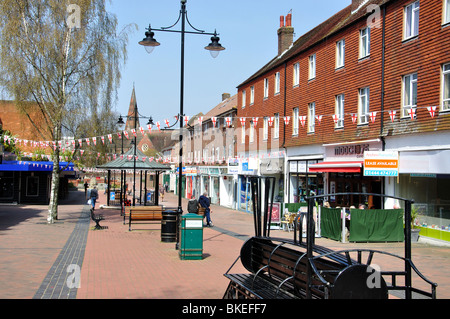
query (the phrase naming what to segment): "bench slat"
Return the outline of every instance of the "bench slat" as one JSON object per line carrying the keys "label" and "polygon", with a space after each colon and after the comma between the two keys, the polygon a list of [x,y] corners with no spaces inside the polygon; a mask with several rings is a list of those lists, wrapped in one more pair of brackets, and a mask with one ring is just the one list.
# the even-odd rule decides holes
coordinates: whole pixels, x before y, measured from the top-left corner
{"label": "bench slat", "polygon": [[[131,231],[131,227],[132,221],[161,221],[163,218],[162,214],[163,210],[164,209],[160,206],[146,206],[142,207],[132,207],[128,209],[129,213],[125,212],[125,216],[128,215],[129,221],[129,231]],[[124,221],[125,219],[127,217],[124,217]]]}

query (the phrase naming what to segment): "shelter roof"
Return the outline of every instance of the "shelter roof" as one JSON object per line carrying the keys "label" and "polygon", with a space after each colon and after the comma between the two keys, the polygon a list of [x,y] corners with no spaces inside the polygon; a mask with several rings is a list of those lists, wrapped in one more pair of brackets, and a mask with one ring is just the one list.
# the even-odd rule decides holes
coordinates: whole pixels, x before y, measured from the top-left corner
{"label": "shelter roof", "polygon": [[130,149],[123,155],[112,161],[108,163],[103,165],[97,166],[97,168],[102,169],[106,169],[125,170],[134,169],[134,159],[133,159],[136,150],[136,170],[144,170],[163,171],[172,169],[168,166],[154,161],[150,161],[148,156],[144,154],[138,149],[135,150],[135,146],[133,144]]}

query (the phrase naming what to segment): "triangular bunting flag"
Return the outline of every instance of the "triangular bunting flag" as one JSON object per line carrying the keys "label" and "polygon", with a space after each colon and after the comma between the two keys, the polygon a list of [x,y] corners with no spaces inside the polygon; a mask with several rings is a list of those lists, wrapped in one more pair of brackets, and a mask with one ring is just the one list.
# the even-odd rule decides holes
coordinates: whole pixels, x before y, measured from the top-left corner
{"label": "triangular bunting flag", "polygon": [[391,122],[394,122],[396,115],[396,110],[390,110],[389,113],[391,120]]}

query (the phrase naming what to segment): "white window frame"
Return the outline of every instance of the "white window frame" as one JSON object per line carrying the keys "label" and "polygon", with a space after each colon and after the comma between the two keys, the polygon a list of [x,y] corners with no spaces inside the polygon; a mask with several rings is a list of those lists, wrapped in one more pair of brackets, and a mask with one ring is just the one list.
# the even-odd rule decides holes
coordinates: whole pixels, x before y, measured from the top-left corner
{"label": "white window frame", "polygon": [[418,36],[419,32],[420,10],[420,1],[416,1],[406,6],[404,10],[404,38],[405,40]]}
{"label": "white window frame", "polygon": [[402,86],[403,86],[402,90],[403,94],[402,101],[402,117],[410,117],[408,110],[411,109],[415,109],[417,106],[417,86],[418,78],[417,73],[413,73],[403,76]]}
{"label": "white window frame", "polygon": [[253,143],[254,141],[254,124],[251,120],[250,125],[249,139],[249,143]]}
{"label": "white window frame", "polygon": [[360,30],[360,41],[359,58],[361,59],[370,56],[370,41],[371,43],[370,35],[371,31],[369,26],[365,28]]}
{"label": "white window frame", "polygon": [[266,141],[268,140],[268,133],[269,127],[268,125],[269,119],[268,117],[264,117],[263,122],[263,140]]}
{"label": "white window frame", "polygon": [[293,69],[293,86],[299,86],[300,80],[300,65],[298,62],[294,64]]}
{"label": "white window frame", "polygon": [[358,110],[358,124],[362,125],[367,124],[369,123],[370,113],[370,87],[366,87],[364,88],[359,89]]}
{"label": "white window frame", "polygon": [[316,54],[311,54],[308,59],[309,61],[309,80],[315,79],[316,77]]}
{"label": "white window frame", "polygon": [[345,39],[342,39],[336,43],[336,70],[345,66]]}
{"label": "white window frame", "polygon": [[270,79],[266,78],[264,80],[264,97],[265,99],[268,98],[269,94],[269,80]]}
{"label": "white window frame", "polygon": [[242,125],[241,128],[241,144],[245,144],[246,129],[245,125]]}
{"label": "white window frame", "polygon": [[[443,84],[442,91],[442,105],[441,110],[444,111],[450,111],[450,63],[448,63],[443,65],[442,70],[442,86]],[[446,88],[447,86],[447,90],[446,92]]]}
{"label": "white window frame", "polygon": [[242,108],[245,108],[246,106],[246,90],[243,90],[242,93]]}
{"label": "white window frame", "polygon": [[293,114],[292,118],[293,124],[293,131],[292,135],[297,136],[299,133],[299,109],[298,107],[293,109]]}
{"label": "white window frame", "polygon": [[315,108],[316,106],[314,102],[313,103],[309,103],[308,108],[308,133],[314,133],[315,131]]}
{"label": "white window frame", "polygon": [[445,24],[450,23],[450,0],[444,0],[443,18],[443,24]]}
{"label": "white window frame", "polygon": [[280,94],[280,72],[276,72],[275,77],[275,82],[274,93],[275,95]]}
{"label": "white window frame", "polygon": [[345,127],[344,126],[344,122],[345,106],[345,95],[343,94],[341,94],[336,96],[335,114],[338,115],[339,118],[335,126],[336,129]]}
{"label": "white window frame", "polygon": [[280,124],[279,120],[280,118],[279,113],[276,113],[274,116],[274,131],[273,138],[275,139],[279,138],[279,131],[280,125],[278,124]]}
{"label": "white window frame", "polygon": [[254,103],[254,99],[255,93],[254,86],[251,86],[250,89],[250,105],[253,105]]}

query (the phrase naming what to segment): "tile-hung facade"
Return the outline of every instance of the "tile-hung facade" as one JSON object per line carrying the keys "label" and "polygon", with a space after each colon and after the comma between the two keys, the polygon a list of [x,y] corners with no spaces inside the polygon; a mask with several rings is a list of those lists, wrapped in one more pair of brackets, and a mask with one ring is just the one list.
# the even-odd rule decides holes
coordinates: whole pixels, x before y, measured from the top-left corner
{"label": "tile-hung facade", "polygon": [[[238,86],[238,116],[253,124],[244,129],[250,133],[237,144],[239,154],[249,157],[256,155],[260,162],[276,153],[284,155],[282,169],[275,173],[282,196],[281,200],[287,203],[302,202],[305,196],[312,193],[365,192],[382,193],[415,199],[416,205],[424,216],[419,223],[433,224],[444,230],[450,226],[450,172],[450,42],[450,0],[423,0],[417,1],[387,0],[355,1],[350,5],[288,45],[283,37],[292,38],[291,16],[282,17],[279,30],[279,55]],[[379,177],[363,176],[365,151],[394,151],[399,153],[399,177]],[[355,196],[339,197],[330,197],[331,205],[347,207],[363,203],[374,208],[391,208],[395,203],[389,200],[384,202],[379,198]]]}

